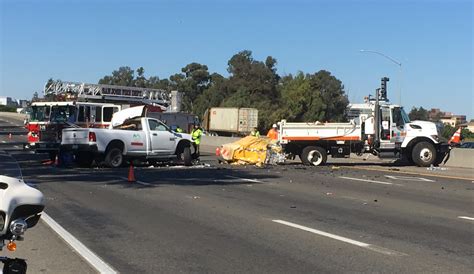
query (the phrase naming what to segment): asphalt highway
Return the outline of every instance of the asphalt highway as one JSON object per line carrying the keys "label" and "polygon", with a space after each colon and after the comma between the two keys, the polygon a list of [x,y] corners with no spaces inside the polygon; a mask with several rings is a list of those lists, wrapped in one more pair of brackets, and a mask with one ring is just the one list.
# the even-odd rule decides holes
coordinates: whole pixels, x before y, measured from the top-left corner
{"label": "asphalt highway", "polygon": [[90,169],[47,167],[40,162],[41,155],[35,155],[20,150],[10,152],[22,164],[24,179],[35,184],[46,196],[46,213],[114,269],[123,273],[230,273],[345,273],[349,272],[430,273],[471,273],[474,266],[474,185],[472,179],[426,174],[406,174],[349,166],[306,167],[296,163],[260,168],[249,166],[232,166],[219,164],[210,153],[203,156],[200,164],[189,168],[165,164],[155,167],[135,167],[136,183],[127,183],[128,168],[112,169],[98,167]]}

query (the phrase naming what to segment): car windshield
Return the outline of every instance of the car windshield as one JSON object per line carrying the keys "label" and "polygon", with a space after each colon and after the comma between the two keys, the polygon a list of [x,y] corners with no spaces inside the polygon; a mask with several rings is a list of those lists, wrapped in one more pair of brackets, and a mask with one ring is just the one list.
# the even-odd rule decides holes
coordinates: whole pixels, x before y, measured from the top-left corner
{"label": "car windshield", "polygon": [[9,155],[4,154],[0,154],[0,175],[2,175],[19,179],[22,179],[22,175],[21,170],[18,164],[14,158]]}

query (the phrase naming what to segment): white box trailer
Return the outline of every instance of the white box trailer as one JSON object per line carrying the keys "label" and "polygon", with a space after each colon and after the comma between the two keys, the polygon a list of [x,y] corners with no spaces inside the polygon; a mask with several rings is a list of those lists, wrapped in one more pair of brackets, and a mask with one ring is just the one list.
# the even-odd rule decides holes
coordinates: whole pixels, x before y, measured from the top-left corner
{"label": "white box trailer", "polygon": [[258,125],[258,110],[254,108],[234,108],[217,107],[208,109],[204,115],[203,124],[203,128],[210,133],[214,133],[218,135],[245,135],[249,133],[252,129]]}

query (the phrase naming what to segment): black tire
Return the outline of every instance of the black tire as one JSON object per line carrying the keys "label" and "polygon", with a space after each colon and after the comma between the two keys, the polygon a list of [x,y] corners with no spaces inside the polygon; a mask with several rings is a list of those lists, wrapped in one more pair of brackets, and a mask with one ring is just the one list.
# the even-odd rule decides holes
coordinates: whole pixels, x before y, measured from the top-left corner
{"label": "black tire", "polygon": [[184,148],[182,154],[182,156],[181,156],[184,162],[184,165],[187,166],[191,166],[192,164],[192,157],[191,150],[189,146],[185,147]]}
{"label": "black tire", "polygon": [[105,162],[108,167],[115,168],[121,167],[124,161],[124,157],[121,149],[116,147],[111,147],[113,148],[108,149],[106,153],[105,160]]}
{"label": "black tire", "polygon": [[92,163],[94,159],[93,155],[90,153],[85,152],[81,152],[76,155],[76,159],[79,166],[82,167],[86,168],[91,167]]}
{"label": "black tire", "polygon": [[428,167],[433,164],[434,164],[437,158],[437,154],[436,150],[432,144],[428,142],[423,141],[418,143],[413,147],[412,154],[412,159],[415,164],[420,167]]}
{"label": "black tire", "polygon": [[323,165],[326,163],[327,159],[327,153],[325,149],[321,147],[315,146],[308,146],[303,149],[303,150],[300,156],[302,163],[306,165],[319,166]]}

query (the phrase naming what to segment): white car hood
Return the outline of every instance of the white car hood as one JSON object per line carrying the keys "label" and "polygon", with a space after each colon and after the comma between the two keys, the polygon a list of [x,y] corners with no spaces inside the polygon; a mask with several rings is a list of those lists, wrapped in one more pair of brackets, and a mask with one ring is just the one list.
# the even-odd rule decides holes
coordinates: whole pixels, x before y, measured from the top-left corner
{"label": "white car hood", "polygon": [[122,110],[115,113],[114,113],[112,118],[111,125],[112,127],[116,127],[122,125],[126,120],[131,119],[138,117],[142,117],[144,115],[145,109],[146,106],[135,106],[137,107],[133,107]]}

